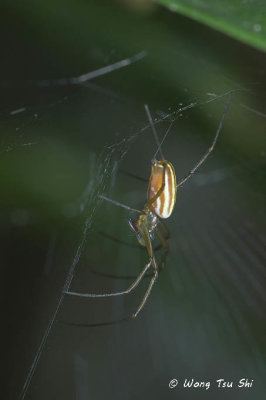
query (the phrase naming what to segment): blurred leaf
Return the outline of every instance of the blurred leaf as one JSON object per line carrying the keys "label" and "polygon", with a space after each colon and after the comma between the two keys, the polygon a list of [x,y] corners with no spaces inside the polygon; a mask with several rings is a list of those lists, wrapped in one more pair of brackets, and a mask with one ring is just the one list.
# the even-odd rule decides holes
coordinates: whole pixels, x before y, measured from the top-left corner
{"label": "blurred leaf", "polygon": [[159,3],[163,4],[172,10],[180,13],[199,22],[202,22],[209,26],[227,34],[241,41],[261,50],[266,50],[266,34],[265,30],[266,16],[266,2],[263,0],[226,0],[222,1],[218,0],[155,0]]}

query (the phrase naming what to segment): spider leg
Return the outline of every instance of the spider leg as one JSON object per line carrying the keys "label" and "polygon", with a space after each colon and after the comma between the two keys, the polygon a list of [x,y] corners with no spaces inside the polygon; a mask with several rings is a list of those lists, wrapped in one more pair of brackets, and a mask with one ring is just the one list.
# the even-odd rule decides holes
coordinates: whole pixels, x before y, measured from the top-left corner
{"label": "spider leg", "polygon": [[[138,244],[132,244],[132,243],[121,240],[103,231],[97,230],[99,231],[94,231],[98,234],[116,243],[121,244],[125,246],[139,249],[144,250],[146,249],[142,246]],[[160,244],[158,244],[154,249],[155,252],[161,249],[162,245]],[[164,227],[167,233],[167,237],[164,238],[167,239],[168,239],[169,235],[168,231],[164,225]]]}
{"label": "spider leg", "polygon": [[[127,280],[134,280],[136,279],[136,275],[134,276],[129,276],[131,275],[124,276],[109,274],[104,272],[92,270],[90,270],[90,272],[96,275],[105,277],[110,279]],[[147,274],[143,276],[143,279],[150,277],[154,274],[152,273],[147,273]]]}
{"label": "spider leg", "polygon": [[99,195],[98,197],[115,205],[123,208],[130,211],[136,212],[140,214],[144,213],[141,211],[128,206],[116,201],[109,198],[103,195]]}
{"label": "spider leg", "polygon": [[[100,235],[106,237],[106,238],[122,245],[140,249],[144,251],[145,250],[146,250],[143,246],[137,245],[132,244],[116,238],[111,235],[107,234],[106,232],[100,231],[95,231]],[[120,276],[104,272],[93,270],[95,269],[90,269],[90,272],[96,275],[98,275],[106,277],[111,279],[130,280],[136,279],[136,275],[132,276]],[[153,248],[154,252],[158,251],[162,248],[162,244],[160,243],[155,247]],[[142,278],[147,278],[152,276],[154,274],[152,273],[148,273]],[[165,225],[164,228],[166,229]]]}
{"label": "spider leg", "polygon": [[136,318],[136,317],[141,310],[145,304],[150,294],[154,284],[158,276],[158,270],[154,270],[154,274],[150,281],[148,288],[143,298],[136,311],[136,312],[131,315],[131,318]]}
{"label": "spider leg", "polygon": [[160,188],[157,192],[151,199],[147,201],[146,206],[147,204],[150,209],[150,207],[157,199],[161,194],[163,191],[165,187],[165,172],[167,161],[161,160],[162,164],[163,162],[164,164],[163,179],[162,184]]}
{"label": "spider leg", "polygon": [[150,261],[153,267],[153,275],[151,279],[148,287],[141,302],[138,307],[136,311],[136,312],[131,315],[131,318],[136,318],[136,317],[142,309],[144,306],[150,294],[154,284],[158,276],[158,268],[156,260],[154,256],[154,254],[150,237],[147,227],[143,227],[143,236],[147,250],[148,254],[150,258]]}
{"label": "spider leg", "polygon": [[148,287],[143,298],[136,311],[136,312],[131,315],[132,318],[135,318],[142,309],[146,302],[150,294],[154,284],[158,276],[159,271],[163,268],[168,252],[168,245],[166,241],[169,237],[169,233],[167,229],[163,223],[159,220],[159,226],[161,230],[157,228],[155,232],[164,250],[164,254],[158,267],[156,260],[154,256],[154,252],[151,241],[150,236],[147,229],[143,232],[143,235],[148,253],[151,259],[154,271]]}
{"label": "spider leg", "polygon": [[82,297],[98,298],[107,297],[111,297],[118,296],[130,293],[133,289],[135,289],[144,276],[146,272],[149,268],[152,263],[152,259],[150,259],[143,269],[131,285],[125,290],[120,292],[106,293],[99,294],[89,293],[83,293],[68,291],[62,292],[65,294],[73,296]]}
{"label": "spider leg", "polygon": [[116,243],[121,244],[128,247],[134,248],[146,250],[143,247],[138,244],[134,244],[123,240],[121,240],[103,231],[97,230],[99,231],[96,231],[97,234],[110,240]]}
{"label": "spider leg", "polygon": [[226,104],[220,121],[219,125],[212,143],[211,146],[206,152],[200,160],[191,170],[187,176],[180,181],[177,185],[177,187],[178,187],[184,184],[187,180],[191,178],[192,176],[196,171],[202,164],[204,162],[214,149],[215,146],[219,135],[223,125],[225,117],[227,113],[231,99],[232,95],[232,91],[228,96]]}

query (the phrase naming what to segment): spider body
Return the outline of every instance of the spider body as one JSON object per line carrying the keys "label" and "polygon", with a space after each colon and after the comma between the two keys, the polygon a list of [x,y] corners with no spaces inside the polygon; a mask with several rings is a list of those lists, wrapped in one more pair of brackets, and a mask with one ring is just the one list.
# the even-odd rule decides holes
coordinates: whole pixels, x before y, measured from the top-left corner
{"label": "spider body", "polygon": [[168,218],[173,211],[176,200],[176,194],[177,190],[175,170],[172,164],[166,160],[152,160],[151,172],[148,186],[147,197],[147,201],[143,208],[142,212],[138,218],[133,222],[129,219],[129,224],[136,234],[139,243],[143,246],[147,246],[147,240],[144,239],[148,235],[152,241],[159,222],[159,218]]}
{"label": "spider body", "polygon": [[159,217],[164,219],[169,218],[172,213],[175,205],[176,199],[177,188],[175,171],[173,165],[169,161],[163,160],[158,161],[156,160],[152,160],[152,165],[148,188],[147,199],[149,208]]}
{"label": "spider body", "polygon": [[[138,210],[118,202],[102,195],[99,196],[100,198],[132,212],[140,214],[135,221],[129,220],[129,225],[134,231],[140,244],[146,248],[148,256],[148,261],[142,270],[133,282],[127,289],[120,292],[106,293],[98,294],[67,291],[65,293],[73,296],[86,297],[108,297],[124,295],[129,293],[136,288],[145,275],[149,268],[152,267],[152,276],[143,298],[135,312],[130,317],[135,318],[144,306],[161,269],[165,262],[168,251],[167,239],[169,238],[168,231],[160,219],[166,219],[172,214],[176,201],[177,187],[181,186],[189,179],[190,179],[207,158],[213,150],[224,122],[224,119],[228,109],[232,94],[233,93],[229,93],[225,107],[217,130],[211,145],[195,166],[190,171],[186,176],[177,183],[175,171],[173,165],[163,157],[161,146],[171,127],[172,122],[160,144],[154,124],[147,105],[144,106],[158,147],[156,152],[151,162],[151,172],[148,185],[147,200],[142,210]],[[161,261],[157,263],[152,242],[154,235],[156,235],[164,252]],[[159,151],[162,159],[158,161],[154,158]]]}

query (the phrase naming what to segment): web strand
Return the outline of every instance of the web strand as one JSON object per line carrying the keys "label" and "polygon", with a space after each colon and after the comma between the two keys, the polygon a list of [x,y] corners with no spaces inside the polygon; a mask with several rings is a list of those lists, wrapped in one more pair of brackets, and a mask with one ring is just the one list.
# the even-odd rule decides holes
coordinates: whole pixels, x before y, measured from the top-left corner
{"label": "web strand", "polygon": [[162,151],[157,132],[155,128],[155,126],[152,119],[149,108],[147,104],[145,104],[144,107],[148,117],[150,125],[152,129],[155,139],[155,140],[157,144],[157,150],[155,154],[157,154],[159,151],[161,155],[161,159],[164,160],[165,158]]}

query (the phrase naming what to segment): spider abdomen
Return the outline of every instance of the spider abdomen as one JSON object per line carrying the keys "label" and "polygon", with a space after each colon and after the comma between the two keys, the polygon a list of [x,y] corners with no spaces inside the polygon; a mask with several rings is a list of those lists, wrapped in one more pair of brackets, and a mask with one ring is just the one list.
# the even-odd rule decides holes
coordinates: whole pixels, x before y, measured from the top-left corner
{"label": "spider abdomen", "polygon": [[[173,165],[169,162],[165,160],[157,161],[155,159],[152,163],[151,173],[149,181],[147,197],[148,201],[148,205],[151,210],[159,217],[164,219],[169,217],[172,213],[176,200],[176,178],[175,171]],[[156,195],[161,188],[163,188],[162,191],[157,198],[153,202],[152,200]]]}

